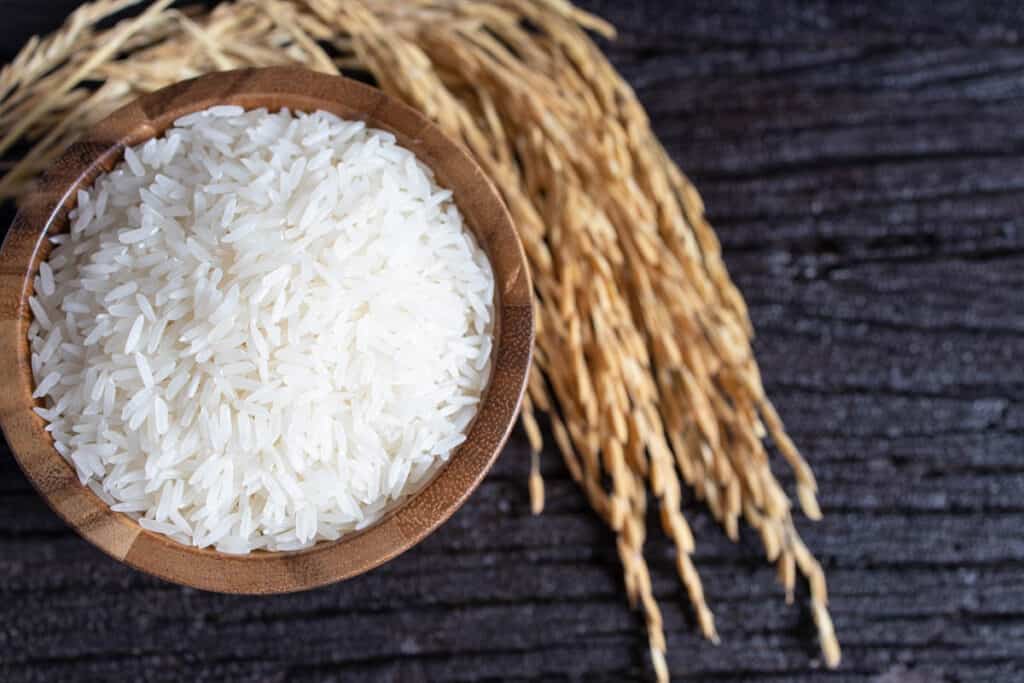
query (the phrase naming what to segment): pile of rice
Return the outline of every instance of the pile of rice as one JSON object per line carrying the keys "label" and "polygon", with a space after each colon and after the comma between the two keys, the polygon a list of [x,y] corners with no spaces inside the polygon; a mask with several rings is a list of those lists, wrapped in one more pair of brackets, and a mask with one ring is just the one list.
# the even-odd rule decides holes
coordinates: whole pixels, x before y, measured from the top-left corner
{"label": "pile of rice", "polygon": [[323,112],[300,114],[219,106],[181,118],[164,136],[125,150],[125,161],[79,194],[69,233],[50,238],[56,246],[36,277],[29,332],[36,397],[45,397],[42,415],[60,453],[74,465],[80,478],[116,510],[136,516],[142,526],[185,543],[232,553],[298,549],[368,525],[428,478],[463,440],[490,374],[494,284],[489,262],[466,228],[449,192],[437,186],[430,171],[388,133]]}

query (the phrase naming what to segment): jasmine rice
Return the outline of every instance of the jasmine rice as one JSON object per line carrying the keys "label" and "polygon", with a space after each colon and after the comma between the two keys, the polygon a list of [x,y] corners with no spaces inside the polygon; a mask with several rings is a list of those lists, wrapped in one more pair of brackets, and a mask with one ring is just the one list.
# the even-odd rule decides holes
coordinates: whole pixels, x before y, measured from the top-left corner
{"label": "jasmine rice", "polygon": [[51,238],[55,248],[36,276],[29,336],[35,392],[57,450],[74,465],[80,478],[115,509],[136,517],[142,526],[188,544],[234,553],[297,549],[367,526],[428,478],[463,440],[490,374],[494,284],[489,262],[464,225],[450,192],[439,187],[429,170],[387,133],[322,112],[303,114],[219,106],[181,118],[163,136],[126,150],[123,163],[78,195],[69,233]]}

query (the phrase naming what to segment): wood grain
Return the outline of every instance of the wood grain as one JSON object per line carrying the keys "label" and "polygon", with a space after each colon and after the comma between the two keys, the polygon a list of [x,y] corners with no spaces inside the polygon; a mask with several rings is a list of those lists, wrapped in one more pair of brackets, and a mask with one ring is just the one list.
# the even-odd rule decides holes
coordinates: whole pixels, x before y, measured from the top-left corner
{"label": "wood grain", "polygon": [[[10,451],[39,493],[70,526],[113,558],[167,580],[198,588],[234,593],[277,593],[308,589],[361,574],[407,550],[444,522],[474,490],[501,450],[517,414],[528,374],[533,343],[531,288],[525,256],[510,217],[495,188],[466,151],[415,110],[362,83],[291,67],[227,71],[180,83],[141,97],[100,122],[49,169],[37,188],[21,199],[20,208],[0,251],[0,386],[0,422]],[[43,420],[35,415],[27,333],[32,282],[51,245],[45,237],[66,231],[77,191],[119,162],[125,147],[137,145],[169,128],[178,117],[224,103],[268,110],[325,111],[395,133],[397,140],[433,170],[440,185],[451,189],[465,221],[491,262],[495,280],[495,324],[492,374],[464,442],[430,482],[368,529],[297,552],[255,552],[245,557],[189,547],[143,529],[127,515],[116,513],[78,480],[73,467],[57,454]]]}
{"label": "wood grain", "polygon": [[[750,304],[764,379],[792,435],[816,468],[826,517],[820,524],[800,523],[800,532],[826,565],[837,632],[844,645],[844,664],[836,673],[814,668],[813,624],[802,606],[788,607],[752,536],[732,546],[696,501],[685,507],[697,538],[696,558],[724,642],[717,648],[700,639],[674,572],[670,546],[655,533],[648,544],[656,593],[665,610],[670,664],[679,680],[700,682],[1007,683],[1024,679],[1024,358],[1024,276],[1023,5],[953,0],[860,3],[740,0],[634,2],[583,2],[618,24],[622,36],[606,48],[648,106],[656,130],[702,191],[732,273]],[[404,556],[353,582],[292,596],[242,598],[185,591],[126,569],[73,536],[32,491],[9,458],[0,457],[0,678],[11,681],[106,679],[284,681],[634,680],[648,676],[642,620],[625,605],[613,538],[595,520],[552,449],[544,454],[548,509],[540,519],[528,516],[526,438],[514,432],[502,457],[471,499],[442,529]]]}

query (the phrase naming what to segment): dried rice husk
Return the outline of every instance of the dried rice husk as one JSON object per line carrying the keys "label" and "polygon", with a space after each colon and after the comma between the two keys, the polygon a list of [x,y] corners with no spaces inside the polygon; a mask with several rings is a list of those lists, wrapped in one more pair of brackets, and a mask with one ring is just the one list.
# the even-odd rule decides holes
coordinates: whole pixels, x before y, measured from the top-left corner
{"label": "dried rice husk", "polygon": [[795,475],[797,498],[807,518],[820,519],[814,475],[794,445],[764,391],[750,344],[752,330],[742,297],[729,277],[698,192],[657,142],[640,102],[587,34],[614,35],[612,26],[562,0],[300,0],[233,0],[213,7],[170,8],[171,0],[160,0],[110,27],[103,23],[139,0],[98,0],[81,7],[51,36],[32,39],[0,73],[0,156],[14,160],[0,181],[0,198],[16,198],[83,130],[139,94],[210,71],[290,63],[333,74],[352,69],[369,73],[381,88],[420,109],[469,148],[500,189],[518,227],[533,273],[538,306],[536,362],[521,416],[532,449],[529,488],[534,513],[543,509],[543,482],[538,469],[543,437],[534,414],[545,414],[568,469],[599,516],[616,532],[627,597],[644,613],[655,677],[668,680],[662,619],[643,552],[646,510],[653,496],[664,530],[677,548],[677,568],[705,637],[719,639],[692,555],[695,541],[680,507],[684,482],[707,506],[734,541],[741,516],[760,534],[767,559],[775,564],[788,601],[792,601],[797,571],[809,580],[811,608],[826,665],[838,666],[840,651],[829,613],[824,573],[794,528],[789,498],[770,469],[764,441],[769,436]]}

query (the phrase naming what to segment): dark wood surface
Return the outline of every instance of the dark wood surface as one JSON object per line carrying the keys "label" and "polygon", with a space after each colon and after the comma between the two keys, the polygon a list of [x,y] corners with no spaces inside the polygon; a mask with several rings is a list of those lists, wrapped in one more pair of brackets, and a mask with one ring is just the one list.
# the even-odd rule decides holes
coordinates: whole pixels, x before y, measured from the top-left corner
{"label": "dark wood surface", "polygon": [[[802,605],[787,607],[751,533],[731,545],[698,503],[686,504],[697,538],[697,561],[724,643],[716,647],[700,639],[673,571],[671,548],[657,536],[648,544],[655,589],[665,612],[672,670],[679,681],[1024,681],[1024,296],[1024,5],[948,0],[879,3],[728,0],[646,3],[587,2],[621,27],[623,36],[607,50],[638,91],[669,150],[701,188],[759,332],[757,347],[767,387],[819,476],[826,519],[798,526],[827,569],[844,663],[837,673],[820,669],[810,616]],[[649,676],[641,619],[626,607],[612,537],[593,517],[553,451],[545,454],[549,509],[538,519],[528,515],[526,440],[516,432],[490,477],[447,525],[412,552],[360,579],[299,595],[259,598],[220,596],[179,588],[122,567],[79,539],[44,505],[6,454],[0,454],[0,679],[7,681],[100,680],[154,681],[551,680],[619,681]],[[56,26],[71,1],[43,3],[6,0],[0,3],[0,56],[8,58],[32,31]]]}

